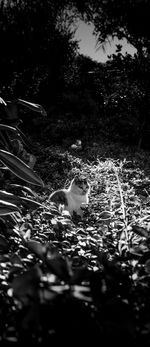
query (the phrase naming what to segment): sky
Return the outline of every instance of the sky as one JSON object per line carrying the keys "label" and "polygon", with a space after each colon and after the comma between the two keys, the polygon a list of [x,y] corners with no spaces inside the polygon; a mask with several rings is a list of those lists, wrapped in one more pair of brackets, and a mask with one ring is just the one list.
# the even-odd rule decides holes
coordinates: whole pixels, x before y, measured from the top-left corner
{"label": "sky", "polygon": [[79,21],[77,30],[75,35],[75,39],[79,40],[79,52],[82,54],[89,56],[94,60],[98,61],[99,62],[106,62],[108,59],[107,55],[109,55],[115,53],[116,48],[116,44],[120,43],[121,45],[121,42],[123,46],[122,50],[122,54],[124,54],[127,52],[131,54],[132,56],[136,51],[136,50],[132,45],[128,44],[126,40],[119,41],[117,38],[113,41],[111,43],[107,43],[105,46],[105,53],[102,47],[98,49],[96,45],[96,37],[92,34],[94,27],[92,24],[88,25],[82,21]]}

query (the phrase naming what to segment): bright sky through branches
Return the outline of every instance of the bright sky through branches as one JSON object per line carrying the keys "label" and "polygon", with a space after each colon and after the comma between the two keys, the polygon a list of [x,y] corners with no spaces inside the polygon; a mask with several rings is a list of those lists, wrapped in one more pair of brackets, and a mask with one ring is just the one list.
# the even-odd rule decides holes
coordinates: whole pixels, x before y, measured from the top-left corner
{"label": "bright sky through branches", "polygon": [[89,56],[93,59],[98,61],[99,62],[106,62],[107,58],[107,54],[108,55],[115,53],[116,49],[116,44],[121,44],[123,45],[122,52],[124,54],[127,52],[132,55],[136,52],[136,50],[132,45],[128,44],[126,40],[119,41],[117,38],[109,43],[108,42],[105,46],[105,52],[102,48],[102,47],[98,49],[96,45],[96,39],[94,35],[92,33],[94,28],[92,24],[88,25],[82,21],[79,21],[78,28],[76,32],[75,37],[79,42],[79,49],[80,53]]}

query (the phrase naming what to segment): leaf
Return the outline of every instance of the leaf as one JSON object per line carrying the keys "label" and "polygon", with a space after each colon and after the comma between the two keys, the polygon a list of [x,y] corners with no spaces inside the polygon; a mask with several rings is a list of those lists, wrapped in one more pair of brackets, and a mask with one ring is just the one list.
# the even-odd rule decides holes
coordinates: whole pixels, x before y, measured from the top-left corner
{"label": "leaf", "polygon": [[0,249],[6,250],[7,248],[8,250],[8,243],[6,239],[3,235],[0,234]]}
{"label": "leaf", "polygon": [[36,157],[32,154],[29,154],[28,152],[29,158],[28,164],[31,169],[33,169],[35,165],[36,161]]}
{"label": "leaf", "polygon": [[70,262],[66,261],[68,260],[63,258],[56,252],[54,252],[50,250],[48,250],[46,255],[46,259],[45,260],[47,265],[50,270],[50,271],[63,280],[69,280],[72,274],[72,270],[70,264]]}
{"label": "leaf", "polygon": [[28,198],[24,197],[20,197],[23,207],[24,206],[29,209],[35,210],[36,209],[41,207],[45,207],[43,205],[38,202]]}
{"label": "leaf", "polygon": [[3,190],[0,190],[0,200],[2,200],[2,201],[14,204],[19,204],[21,203],[21,199],[17,196],[14,195],[14,194],[7,192]]}
{"label": "leaf", "polygon": [[22,261],[19,255],[15,253],[13,254],[12,255],[10,258],[11,263],[14,265],[18,264],[16,265],[22,265]]}
{"label": "leaf", "polygon": [[[4,216],[0,217],[0,220],[2,220],[5,226],[6,224],[7,228],[12,229],[13,229],[13,227],[17,224],[17,220],[15,215],[14,213],[12,214],[2,215]],[[13,231],[12,232],[13,234]]]}
{"label": "leaf", "polygon": [[21,275],[15,278],[14,279],[11,286],[12,286],[13,292],[14,295],[22,300],[29,300],[29,298],[36,298],[34,297],[38,295],[38,287],[42,273],[39,267],[34,267]]}
{"label": "leaf", "polygon": [[34,103],[29,102],[19,98],[17,101],[17,103],[18,103],[32,110],[33,111],[40,113],[44,116],[47,116],[47,114],[45,110],[41,105]]}
{"label": "leaf", "polygon": [[33,144],[28,140],[24,134],[17,126],[15,127],[9,126],[4,124],[0,124],[0,130],[4,130],[7,134],[9,132],[13,134],[14,135],[13,138],[16,139],[21,140],[24,145],[29,149],[30,149],[30,151],[33,146]]}
{"label": "leaf", "polygon": [[137,225],[133,225],[132,228],[133,232],[137,234],[138,235],[142,236],[140,237],[144,237],[148,238],[149,236],[149,232],[144,228]]}
{"label": "leaf", "polygon": [[42,216],[46,219],[50,220],[51,219],[54,217],[54,213],[53,215],[52,213],[48,211],[49,212],[42,212]]}
{"label": "leaf", "polygon": [[31,231],[32,230],[28,229],[23,236],[24,240],[27,241],[31,238]]}
{"label": "leaf", "polygon": [[44,256],[46,252],[46,246],[42,245],[40,242],[33,240],[28,241],[26,242],[26,246],[27,246],[29,250],[36,254],[36,255],[42,259],[43,259]]}
{"label": "leaf", "polygon": [[27,138],[24,134],[18,127],[17,125],[16,128],[17,132],[18,130],[19,136],[26,147],[30,150],[34,147],[34,144],[29,141],[31,140],[27,139]]}
{"label": "leaf", "polygon": [[149,275],[150,273],[150,259],[148,259],[145,264],[145,270]]}
{"label": "leaf", "polygon": [[18,130],[17,132],[16,128],[14,128],[14,127],[3,124],[0,124],[0,129],[3,130],[10,131],[10,132],[15,133],[16,136],[18,134]]}
{"label": "leaf", "polygon": [[12,147],[13,147],[12,140],[16,140],[18,139],[19,141],[22,140],[22,139],[19,133],[19,130],[14,127],[3,124],[0,124],[0,129],[1,137],[3,137],[3,143],[4,141],[5,145],[8,145]]}
{"label": "leaf", "polygon": [[20,159],[11,153],[3,150],[0,150],[0,159],[5,166],[14,174],[23,180],[27,181],[29,183],[40,186],[44,186],[44,184],[40,177],[26,164]]}
{"label": "leaf", "polygon": [[30,188],[22,185],[16,184],[10,184],[11,187],[17,189],[20,193],[20,190],[23,192],[30,194],[36,198],[37,197],[39,196]]}
{"label": "leaf", "polygon": [[7,131],[0,129],[0,142],[1,148],[4,148],[6,150],[11,151],[13,147],[10,137],[7,132]]}
{"label": "leaf", "polygon": [[0,97],[0,104],[5,105],[3,106],[7,106],[6,102],[4,101],[5,100]]}
{"label": "leaf", "polygon": [[86,286],[87,287],[79,285],[75,285],[70,289],[72,289],[72,293],[75,298],[76,296],[76,298],[81,300],[90,302],[92,301],[90,288]]}
{"label": "leaf", "polygon": [[109,220],[111,218],[112,214],[110,211],[104,211],[99,214],[99,218],[103,220]]}
{"label": "leaf", "polygon": [[0,200],[0,215],[5,215],[10,214],[16,212],[20,212],[21,214],[21,211],[16,205],[9,203],[5,201]]}

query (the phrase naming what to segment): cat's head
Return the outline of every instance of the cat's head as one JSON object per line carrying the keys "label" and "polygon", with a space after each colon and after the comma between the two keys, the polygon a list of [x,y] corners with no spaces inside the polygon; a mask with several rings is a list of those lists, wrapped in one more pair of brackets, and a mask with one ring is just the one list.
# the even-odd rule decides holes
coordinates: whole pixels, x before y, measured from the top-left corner
{"label": "cat's head", "polygon": [[90,188],[90,185],[86,177],[82,175],[76,175],[72,181],[71,184],[71,190],[75,193],[81,195],[85,195],[89,192]]}

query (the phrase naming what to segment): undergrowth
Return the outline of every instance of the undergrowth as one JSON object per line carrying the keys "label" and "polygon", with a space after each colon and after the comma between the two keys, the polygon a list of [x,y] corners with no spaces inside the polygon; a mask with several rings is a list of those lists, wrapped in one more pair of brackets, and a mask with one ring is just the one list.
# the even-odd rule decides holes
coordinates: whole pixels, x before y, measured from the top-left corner
{"label": "undergrowth", "polygon": [[[148,347],[150,336],[150,317],[149,312],[150,302],[149,289],[150,267],[150,244],[149,240],[150,218],[150,183],[149,176],[150,162],[147,153],[133,149],[101,141],[89,144],[82,150],[37,144],[37,171],[46,185],[45,189],[36,187],[34,199],[43,205],[33,211],[25,211],[22,217],[13,228],[9,226],[9,217],[7,225],[1,229],[0,240],[0,261],[1,341],[7,343],[28,343],[45,344],[61,342],[69,345],[72,340],[76,343],[94,341],[100,339],[106,343],[111,340],[116,346],[123,342],[129,344],[138,343]],[[86,173],[91,185],[91,189],[89,205],[84,211],[84,216],[82,220],[76,216],[71,219],[68,213],[60,214],[56,207],[48,201],[49,194],[54,190],[68,185],[70,181],[77,172]]]}

